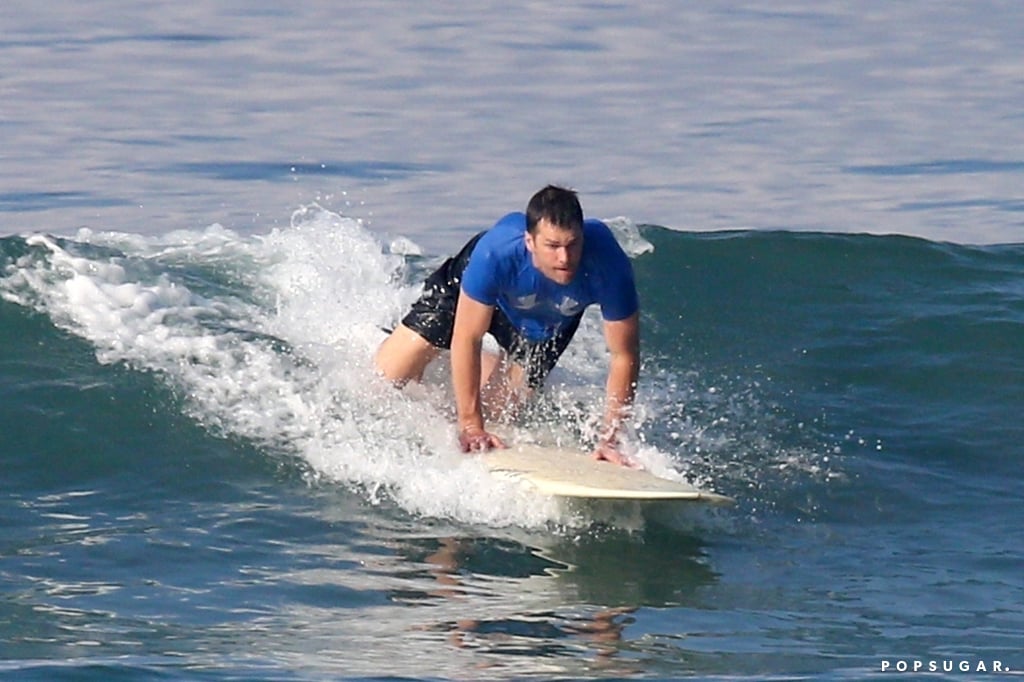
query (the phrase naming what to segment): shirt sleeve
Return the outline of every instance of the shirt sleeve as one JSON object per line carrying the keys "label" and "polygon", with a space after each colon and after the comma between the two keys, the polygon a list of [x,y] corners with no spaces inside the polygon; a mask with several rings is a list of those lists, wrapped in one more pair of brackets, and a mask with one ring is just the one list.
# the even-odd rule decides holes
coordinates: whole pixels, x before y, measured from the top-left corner
{"label": "shirt sleeve", "polygon": [[504,268],[509,267],[508,258],[503,258],[500,250],[507,241],[509,232],[515,229],[517,221],[523,222],[523,215],[513,213],[504,217],[480,238],[475,247],[463,272],[461,284],[462,290],[471,298],[478,302],[492,306],[497,305],[501,279]]}
{"label": "shirt sleeve", "polygon": [[599,221],[592,221],[600,226],[591,237],[597,242],[600,266],[599,271],[597,299],[603,319],[607,321],[618,321],[626,319],[639,310],[639,300],[631,261],[607,226]]}

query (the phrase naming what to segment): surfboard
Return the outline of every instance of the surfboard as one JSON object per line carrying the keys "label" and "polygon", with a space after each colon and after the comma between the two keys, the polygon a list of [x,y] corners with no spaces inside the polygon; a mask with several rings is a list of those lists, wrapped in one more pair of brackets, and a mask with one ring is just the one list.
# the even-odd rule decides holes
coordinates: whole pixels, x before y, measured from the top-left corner
{"label": "surfboard", "polygon": [[729,497],[693,486],[687,483],[658,477],[649,472],[594,459],[588,454],[572,449],[529,444],[515,444],[506,449],[493,450],[478,456],[493,475],[524,483],[540,493],[560,497],[612,500],[661,501],[683,501],[721,505],[734,503]]}

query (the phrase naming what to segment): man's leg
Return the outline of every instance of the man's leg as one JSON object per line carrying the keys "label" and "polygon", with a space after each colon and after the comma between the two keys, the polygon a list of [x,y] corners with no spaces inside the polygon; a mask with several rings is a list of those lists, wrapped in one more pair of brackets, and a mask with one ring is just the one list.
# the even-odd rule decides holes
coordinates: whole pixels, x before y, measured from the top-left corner
{"label": "man's leg", "polygon": [[552,338],[539,342],[527,341],[500,309],[496,307],[489,332],[494,336],[502,350],[501,356],[494,362],[492,371],[487,371],[487,357],[482,361],[481,399],[486,419],[514,419],[523,405],[533,397],[568,345],[576,331],[582,317],[581,312]]}
{"label": "man's leg", "polygon": [[439,355],[439,350],[424,338],[403,324],[399,324],[396,328],[382,343],[378,349],[375,359],[376,364],[380,372],[385,378],[399,386],[403,386],[409,381],[421,381],[424,371],[431,361]]}
{"label": "man's leg", "polygon": [[398,326],[380,346],[376,355],[376,363],[381,375],[401,387],[410,381],[422,381],[424,372],[429,363],[450,346],[459,290],[458,282],[474,247],[482,233],[468,242],[457,255],[448,259],[426,279],[422,293]]}
{"label": "man's leg", "polygon": [[[398,386],[402,386],[410,381],[421,381],[426,368],[441,352],[416,332],[401,324],[384,340],[378,349],[375,360],[381,375]],[[501,369],[504,353],[497,354],[484,350],[481,355],[481,386],[485,387],[493,383],[504,386],[507,381],[503,376],[505,371]]]}
{"label": "man's leg", "polygon": [[482,358],[481,399],[484,410],[484,415],[487,420],[505,420],[514,419],[519,409],[532,395],[534,390],[526,385],[526,373],[522,366],[510,360],[505,352],[498,356],[485,352]]}

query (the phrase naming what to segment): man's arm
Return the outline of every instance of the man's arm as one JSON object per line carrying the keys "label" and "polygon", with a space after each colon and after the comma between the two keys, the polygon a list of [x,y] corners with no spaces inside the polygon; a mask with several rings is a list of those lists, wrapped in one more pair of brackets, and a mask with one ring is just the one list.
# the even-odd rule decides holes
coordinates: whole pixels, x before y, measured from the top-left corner
{"label": "man's arm", "polygon": [[605,459],[618,464],[629,464],[628,460],[618,451],[618,432],[634,401],[640,363],[639,340],[639,313],[637,312],[629,317],[618,321],[604,321],[604,332],[610,356],[606,392],[606,406],[601,437],[593,454],[596,459]]}
{"label": "man's arm", "polygon": [[485,430],[481,402],[481,355],[482,339],[490,324],[494,307],[476,301],[460,290],[456,312],[451,349],[452,382],[456,401],[460,447],[464,452],[489,450],[496,447],[506,447],[501,439]]}

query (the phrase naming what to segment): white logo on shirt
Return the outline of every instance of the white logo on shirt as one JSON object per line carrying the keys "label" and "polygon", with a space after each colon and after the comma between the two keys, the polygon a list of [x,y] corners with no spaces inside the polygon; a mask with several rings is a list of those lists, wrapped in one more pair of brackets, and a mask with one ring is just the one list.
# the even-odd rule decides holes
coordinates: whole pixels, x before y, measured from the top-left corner
{"label": "white logo on shirt", "polygon": [[536,303],[537,294],[529,294],[525,296],[517,297],[514,302],[514,307],[523,310],[528,310],[534,308],[537,302]]}
{"label": "white logo on shirt", "polygon": [[562,315],[568,317],[574,315],[580,311],[581,307],[579,302],[567,296],[562,298],[562,302],[557,305],[557,308]]}

